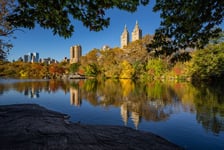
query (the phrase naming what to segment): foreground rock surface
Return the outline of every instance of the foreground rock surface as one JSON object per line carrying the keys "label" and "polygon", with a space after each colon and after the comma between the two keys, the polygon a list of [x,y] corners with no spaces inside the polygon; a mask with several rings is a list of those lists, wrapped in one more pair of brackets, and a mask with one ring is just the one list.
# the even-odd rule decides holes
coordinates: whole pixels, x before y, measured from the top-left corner
{"label": "foreground rock surface", "polygon": [[173,144],[162,138],[151,133],[141,131],[137,131],[133,129],[125,127],[115,126],[84,125],[70,122],[68,119],[69,118],[66,114],[62,114],[57,112],[45,109],[45,108],[35,104],[25,104],[23,105],[12,105],[0,106],[0,149],[5,149],[10,150],[14,149],[19,150],[37,150],[35,149],[42,150],[48,149],[61,150],[76,150],[74,149],[83,150],[101,150],[105,149],[112,150],[125,150],[130,149],[137,150],[148,149],[146,150],[157,149],[169,150],[176,149],[182,149],[174,144]]}

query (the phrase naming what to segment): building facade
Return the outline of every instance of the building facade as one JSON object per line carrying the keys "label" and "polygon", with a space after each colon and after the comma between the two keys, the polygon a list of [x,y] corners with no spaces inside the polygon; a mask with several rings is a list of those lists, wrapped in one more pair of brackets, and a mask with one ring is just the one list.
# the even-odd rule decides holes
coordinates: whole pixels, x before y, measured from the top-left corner
{"label": "building facade", "polygon": [[132,41],[134,41],[142,39],[142,31],[139,27],[138,23],[136,20],[136,24],[133,30],[132,35]]}
{"label": "building facade", "polygon": [[39,62],[39,53],[35,52],[30,52],[32,53],[28,53],[27,55],[24,55],[24,57],[23,61],[25,62],[29,62],[34,63],[35,62]]}
{"label": "building facade", "polygon": [[23,61],[25,62],[29,62],[29,55],[24,55],[24,57]]}
{"label": "building facade", "polygon": [[123,47],[128,45],[129,41],[129,33],[127,28],[125,24],[124,30],[121,36],[121,48],[123,48]]}
{"label": "building facade", "polygon": [[[136,23],[132,33],[132,42],[138,40],[142,39],[142,31],[139,26],[137,20]],[[129,33],[127,28],[125,24],[125,26],[123,33],[122,31],[121,40],[121,48],[124,48],[124,46],[127,46],[129,42]]]}
{"label": "building facade", "polygon": [[82,55],[82,49],[80,45],[74,45],[76,46],[72,46],[70,49],[70,64],[77,63],[79,62]]}

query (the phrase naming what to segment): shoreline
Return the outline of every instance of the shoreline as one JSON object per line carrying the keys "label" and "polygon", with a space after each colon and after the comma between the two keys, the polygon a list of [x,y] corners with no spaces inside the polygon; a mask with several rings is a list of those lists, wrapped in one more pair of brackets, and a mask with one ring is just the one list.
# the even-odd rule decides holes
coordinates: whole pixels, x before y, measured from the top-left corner
{"label": "shoreline", "polygon": [[125,150],[132,149],[136,150],[147,149],[154,149],[175,150],[184,149],[174,144],[159,136],[149,132],[142,131],[131,129],[133,128],[119,126],[101,125],[89,125],[71,122],[68,115],[53,111],[45,108],[36,104],[14,104],[12,105],[4,105],[0,106],[0,139],[1,143],[0,145],[0,149],[16,150],[21,149],[25,150],[32,149],[32,150],[39,149],[37,150],[44,149],[63,149],[70,150],[74,149],[83,150],[88,150],[92,149],[101,150],[106,149]]}

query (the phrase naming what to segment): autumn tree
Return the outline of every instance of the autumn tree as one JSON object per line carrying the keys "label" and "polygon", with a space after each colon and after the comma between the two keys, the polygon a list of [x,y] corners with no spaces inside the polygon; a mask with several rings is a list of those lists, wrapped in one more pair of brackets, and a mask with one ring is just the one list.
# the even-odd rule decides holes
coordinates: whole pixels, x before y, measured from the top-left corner
{"label": "autumn tree", "polygon": [[56,78],[56,77],[61,75],[65,72],[64,68],[55,63],[51,64],[49,66],[49,73],[51,74],[51,78]]}
{"label": "autumn tree", "polygon": [[144,63],[148,60],[149,56],[148,52],[147,51],[147,45],[152,42],[153,37],[154,36],[152,36],[148,34],[146,35],[141,39],[136,41],[131,42],[125,47],[124,51],[125,55],[123,57],[130,62],[134,62],[139,61],[142,63]]}
{"label": "autumn tree", "polygon": [[57,65],[61,68],[63,68],[65,74],[69,74],[70,70],[70,63],[66,61],[62,61]]}
{"label": "autumn tree", "polygon": [[107,77],[118,78],[121,70],[119,65],[120,63],[123,59],[124,55],[124,51],[121,49],[117,47],[109,50],[102,50],[100,51],[100,55],[98,61],[100,71],[103,76]]}
{"label": "autumn tree", "polygon": [[91,50],[84,56],[83,57],[81,61],[82,61],[82,64],[88,63],[86,64],[91,63],[97,63],[97,61],[99,57],[99,52],[100,50],[95,48]]}
{"label": "autumn tree", "polygon": [[133,67],[128,61],[125,60],[120,64],[122,69],[121,68],[120,78],[129,79],[131,79],[134,75],[135,71]]}

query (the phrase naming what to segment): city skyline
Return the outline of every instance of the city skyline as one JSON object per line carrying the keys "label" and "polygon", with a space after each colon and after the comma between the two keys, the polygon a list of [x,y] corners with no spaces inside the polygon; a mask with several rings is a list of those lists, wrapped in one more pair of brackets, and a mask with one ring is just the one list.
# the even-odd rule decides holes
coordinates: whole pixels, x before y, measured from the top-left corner
{"label": "city skyline", "polygon": [[[38,51],[43,58],[52,57],[60,62],[65,57],[69,58],[69,50],[71,46],[76,45],[82,45],[82,54],[84,55],[94,48],[101,49],[105,44],[112,48],[116,47],[120,47],[120,36],[124,29],[125,24],[129,29],[133,29],[137,20],[143,32],[142,37],[149,33],[150,35],[154,34],[156,29],[159,28],[161,19],[159,13],[155,13],[151,10],[155,2],[151,1],[149,5],[145,6],[139,6],[137,11],[133,13],[128,12],[115,9],[111,9],[106,12],[106,16],[111,18],[109,27],[99,32],[90,31],[85,27],[84,27],[80,21],[75,20],[72,22],[75,26],[75,31],[71,38],[65,39],[57,35],[53,35],[52,30],[46,30],[37,26],[33,30],[24,29],[16,30],[14,35],[17,39],[12,39],[12,43],[14,47],[10,50],[7,58],[9,61],[16,60],[21,56],[31,51]],[[224,30],[224,22],[219,26]]]}
{"label": "city skyline", "polygon": [[[33,62],[38,63],[46,63],[44,64],[58,63],[58,60],[53,59],[55,58],[48,57],[44,58],[40,58],[40,56],[38,52],[28,52],[28,53],[23,55],[23,56],[18,57],[18,59],[14,61],[22,61],[26,63],[28,62],[31,63],[35,63]],[[61,61],[63,61],[68,58],[65,58]]]}
{"label": "city skyline", "polygon": [[34,29],[30,30],[26,29],[21,29],[24,31],[15,31],[15,35],[18,39],[12,40],[14,47],[10,52],[8,58],[9,61],[16,60],[21,56],[31,51],[38,51],[41,55],[44,58],[48,57],[52,57],[59,61],[63,60],[64,56],[65,57],[69,58],[69,51],[70,47],[74,45],[78,45],[78,44],[82,46],[82,51],[83,55],[87,54],[91,50],[95,48],[100,49],[105,45],[107,45],[112,48],[115,47],[120,47],[120,35],[122,34],[125,23],[132,30],[135,26],[137,20],[140,25],[143,31],[143,36],[147,34],[153,34],[155,29],[159,27],[160,19],[158,13],[153,13],[152,10],[153,3],[149,4],[151,5],[146,6],[142,6],[138,7],[138,9],[135,13],[131,13],[123,11],[117,9],[113,9],[106,12],[106,16],[110,17],[111,19],[109,27],[99,32],[90,31],[85,27],[83,27],[82,23],[76,20],[72,23],[75,25],[75,31],[71,38],[65,39],[56,35],[54,36],[51,30],[44,30],[38,26]]}

